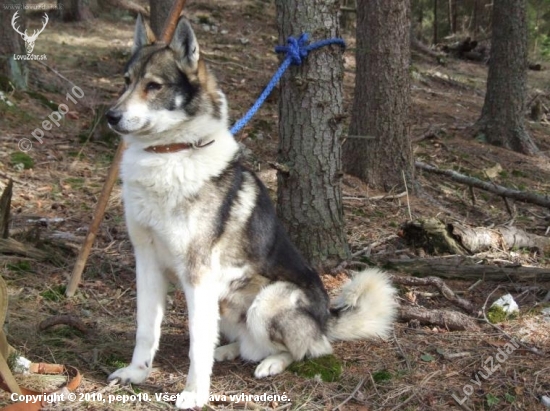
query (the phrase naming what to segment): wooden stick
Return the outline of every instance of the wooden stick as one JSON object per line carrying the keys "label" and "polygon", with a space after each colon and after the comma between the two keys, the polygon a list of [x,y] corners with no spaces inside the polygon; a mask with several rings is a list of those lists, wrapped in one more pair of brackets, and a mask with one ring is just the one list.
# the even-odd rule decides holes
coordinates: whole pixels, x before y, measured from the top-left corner
{"label": "wooden stick", "polygon": [[[66,296],[69,297],[73,296],[81,280],[82,273],[84,269],[100,224],[104,216],[109,197],[118,176],[120,163],[125,146],[121,141],[118,147],[114,158],[110,168],[97,205],[94,214],[92,222],[90,226],[84,243],[81,249],[72,273],[69,284],[66,290]],[[171,41],[174,33],[181,13],[187,0],[175,0],[173,4],[161,38],[161,41],[167,44]]]}
{"label": "wooden stick", "polygon": [[113,187],[117,179],[121,157],[125,147],[122,141],[118,147],[111,165],[108,172],[107,177],[94,212],[93,218],[84,242],[81,248],[68,285],[66,291],[66,296],[72,298],[80,282],[82,273],[85,267],[88,258],[100,224],[103,219],[109,198]]}
{"label": "wooden stick", "polygon": [[167,44],[170,43],[176,28],[181,13],[185,5],[186,0],[175,0],[173,4],[167,21],[165,24],[164,30],[161,37],[162,41]]}

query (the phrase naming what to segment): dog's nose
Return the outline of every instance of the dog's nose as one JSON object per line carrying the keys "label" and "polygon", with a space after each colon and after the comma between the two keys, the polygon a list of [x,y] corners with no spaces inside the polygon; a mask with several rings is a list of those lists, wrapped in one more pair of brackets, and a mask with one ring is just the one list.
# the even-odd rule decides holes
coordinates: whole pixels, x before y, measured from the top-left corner
{"label": "dog's nose", "polygon": [[105,115],[109,124],[113,126],[117,125],[120,121],[122,117],[122,114],[118,111],[111,109],[110,108]]}

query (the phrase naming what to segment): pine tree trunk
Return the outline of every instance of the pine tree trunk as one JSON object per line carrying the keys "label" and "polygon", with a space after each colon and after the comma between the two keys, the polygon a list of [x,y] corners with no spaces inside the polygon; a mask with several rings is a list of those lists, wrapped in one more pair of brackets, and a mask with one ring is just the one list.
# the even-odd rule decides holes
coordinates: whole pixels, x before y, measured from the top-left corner
{"label": "pine tree trunk", "polygon": [[17,19],[19,30],[25,32],[25,14],[23,6],[26,2],[19,0],[4,0],[3,5],[0,9],[0,77],[0,89],[4,88],[9,82],[13,83],[18,89],[27,89],[28,73],[27,65],[25,60],[14,60],[14,54],[21,55],[26,53],[23,39],[13,28],[11,22],[13,16],[17,10],[20,17]]}
{"label": "pine tree trunk", "polygon": [[434,14],[433,23],[433,44],[436,45],[438,44],[438,0],[433,0],[433,16]]}
{"label": "pine tree trunk", "polygon": [[62,20],[66,22],[74,22],[87,20],[93,17],[90,10],[87,5],[83,4],[82,0],[58,0],[58,7],[60,10]]}
{"label": "pine tree trunk", "polygon": [[476,125],[477,132],[484,135],[487,141],[492,144],[530,155],[537,153],[538,149],[529,135],[524,123],[524,119],[527,79],[528,54],[526,8],[526,0],[501,0],[493,2],[491,55],[490,59],[486,94],[481,116]]}
{"label": "pine tree trunk", "polygon": [[156,38],[161,38],[164,26],[168,18],[174,0],[150,0],[149,2],[151,15],[150,20],[151,24],[151,28],[155,34]]}
{"label": "pine tree trunk", "polygon": [[356,57],[357,65],[355,92],[350,129],[350,135],[343,146],[343,164],[346,172],[358,177],[373,187],[387,191],[404,188],[403,173],[408,182],[413,182],[414,174],[411,146],[407,123],[410,103],[410,15],[409,2],[400,0],[368,0],[358,6],[357,49]]}
{"label": "pine tree trunk", "polygon": [[[348,257],[349,253],[344,233],[343,210],[340,187],[341,169],[341,153],[340,140],[342,129],[343,98],[342,94],[343,64],[341,47],[333,45],[312,52],[301,66],[291,66],[281,81],[279,104],[279,151],[278,162],[288,168],[288,172],[278,172],[278,194],[277,211],[291,238],[309,261],[316,267],[327,268]],[[311,42],[338,36],[338,0],[277,0],[279,43],[284,44],[290,35],[296,37],[305,32],[309,33]]]}

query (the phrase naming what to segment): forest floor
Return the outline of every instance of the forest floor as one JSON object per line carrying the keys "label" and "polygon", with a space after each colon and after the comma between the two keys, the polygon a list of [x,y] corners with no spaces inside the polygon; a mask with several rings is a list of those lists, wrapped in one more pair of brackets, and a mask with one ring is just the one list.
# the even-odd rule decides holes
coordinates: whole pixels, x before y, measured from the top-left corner
{"label": "forest floor", "polygon": [[[183,389],[188,365],[188,337],[185,301],[181,290],[171,289],[160,347],[153,374],[144,385],[129,387],[106,384],[107,375],[131,360],[135,329],[135,303],[134,260],[124,223],[119,184],[115,188],[76,297],[66,299],[63,294],[119,139],[106,129],[102,114],[115,101],[123,84],[122,69],[129,56],[135,19],[121,10],[81,23],[64,23],[52,18],[36,43],[35,54],[47,54],[47,61],[30,63],[31,93],[4,89],[0,106],[0,190],[13,178],[11,237],[30,243],[38,241],[49,253],[45,261],[4,255],[0,261],[0,272],[9,285],[10,308],[8,329],[11,343],[30,360],[74,365],[85,377],[77,392],[87,401],[58,404],[49,408],[67,410],[170,409],[174,403],[155,400],[154,393],[177,393]],[[510,291],[520,306],[520,316],[501,324],[504,333],[479,320],[480,332],[450,331],[445,327],[396,322],[394,335],[386,341],[335,342],[334,354],[342,363],[342,375],[333,382],[309,379],[289,371],[270,379],[253,379],[254,365],[237,360],[214,365],[211,391],[216,394],[286,394],[291,402],[211,403],[209,410],[246,409],[311,410],[542,410],[541,396],[550,396],[550,319],[541,313],[550,282],[503,280],[499,282],[452,279],[447,281],[450,287],[481,310],[490,295],[489,302]],[[449,59],[444,66],[424,56],[413,55],[411,133],[415,159],[513,188],[547,194],[550,190],[550,163],[547,158],[526,156],[476,141],[469,128],[481,113],[488,68],[482,64]],[[371,248],[355,256],[356,263],[384,265],[390,260],[430,258],[424,250],[405,244],[398,235],[406,220],[433,217],[475,226],[491,227],[510,223],[531,233],[548,236],[550,210],[521,202],[511,203],[509,212],[502,198],[477,189],[474,205],[468,187],[417,169],[418,194],[382,199],[369,199],[383,194],[370,190],[351,176],[343,179],[346,226],[352,253]],[[273,49],[278,39],[273,2],[255,0],[233,1],[189,1],[185,11],[194,24],[204,54],[229,100],[232,120],[238,119],[255,100],[279,64]],[[272,191],[277,179],[266,163],[277,157],[277,98],[268,100],[252,122],[237,137],[251,152],[249,160]],[[550,269],[550,255],[536,252],[495,250],[468,258],[477,265],[522,265]],[[456,310],[435,288],[399,286],[399,301],[403,305]],[[343,33],[349,46],[345,54],[345,112],[350,113],[354,82],[354,40],[351,33]],[[30,135],[63,102],[71,108],[58,127],[45,131],[42,144]],[[537,123],[527,121],[529,131],[544,154],[550,154],[550,124],[547,119]],[[64,313],[79,318],[89,329],[84,332],[65,325],[39,330],[40,321]],[[529,98],[549,92],[550,78],[547,71],[529,72]],[[511,353],[489,377],[485,368],[512,337],[525,345]],[[148,394],[153,401],[108,404],[97,400],[100,395]],[[322,275],[332,293],[347,276],[342,272],[335,277]],[[72,104],[67,97],[76,84],[85,94]],[[59,384],[59,378],[43,378],[33,382],[26,376],[26,384]],[[23,137],[32,141],[32,147],[24,156],[17,146]],[[29,26],[39,25],[40,12],[30,16]],[[9,403],[8,395],[2,394],[0,404]],[[538,347],[539,355],[527,348]]]}

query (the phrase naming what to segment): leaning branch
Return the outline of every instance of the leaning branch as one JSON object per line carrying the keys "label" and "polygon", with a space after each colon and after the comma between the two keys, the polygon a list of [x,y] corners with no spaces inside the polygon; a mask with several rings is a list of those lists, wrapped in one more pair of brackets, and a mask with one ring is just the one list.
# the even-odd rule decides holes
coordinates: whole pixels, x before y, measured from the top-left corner
{"label": "leaning branch", "polygon": [[543,207],[550,208],[550,199],[549,197],[530,192],[521,191],[512,189],[492,183],[480,180],[476,178],[464,175],[452,170],[442,170],[435,167],[419,161],[415,161],[415,166],[423,170],[433,173],[446,176],[459,183],[468,185],[469,186],[479,188],[500,196],[514,199],[523,202],[535,204]]}

